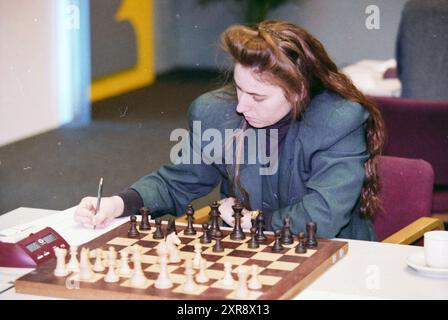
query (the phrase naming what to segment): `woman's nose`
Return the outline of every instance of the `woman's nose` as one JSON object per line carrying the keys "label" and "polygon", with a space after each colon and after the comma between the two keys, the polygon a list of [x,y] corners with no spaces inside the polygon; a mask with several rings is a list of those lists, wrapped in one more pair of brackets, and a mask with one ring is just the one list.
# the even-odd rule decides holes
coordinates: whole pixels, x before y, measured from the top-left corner
{"label": "woman's nose", "polygon": [[239,113],[244,113],[250,110],[250,105],[247,100],[248,100],[248,95],[241,95],[238,100],[238,104],[236,110]]}

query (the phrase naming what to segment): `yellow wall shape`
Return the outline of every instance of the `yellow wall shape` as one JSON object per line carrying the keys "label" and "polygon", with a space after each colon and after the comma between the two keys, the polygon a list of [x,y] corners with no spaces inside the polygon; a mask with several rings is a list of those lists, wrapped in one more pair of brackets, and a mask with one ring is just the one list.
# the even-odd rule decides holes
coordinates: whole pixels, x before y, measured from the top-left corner
{"label": "yellow wall shape", "polygon": [[151,84],[155,80],[154,58],[153,12],[153,4],[152,0],[123,0],[123,1],[115,17],[117,21],[127,20],[132,25],[135,34],[137,55],[137,62],[135,66],[130,69],[118,72],[102,78],[93,81],[91,87],[91,100],[94,102],[109,97],[117,95]]}

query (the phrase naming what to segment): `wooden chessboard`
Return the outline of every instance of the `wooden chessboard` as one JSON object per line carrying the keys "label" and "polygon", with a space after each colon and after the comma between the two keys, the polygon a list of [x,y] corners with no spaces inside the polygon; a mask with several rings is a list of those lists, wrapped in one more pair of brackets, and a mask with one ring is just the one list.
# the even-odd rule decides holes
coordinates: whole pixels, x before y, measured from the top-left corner
{"label": "wooden chessboard", "polygon": [[[207,260],[207,268],[206,272],[210,279],[208,283],[199,285],[196,292],[187,294],[182,291],[182,285],[185,279],[183,261],[177,264],[169,264],[168,269],[173,285],[171,289],[158,289],[153,285],[159,274],[158,258],[155,247],[161,241],[151,238],[154,231],[154,221],[150,221],[153,228],[149,231],[141,231],[138,239],[127,238],[129,223],[124,224],[87,243],[83,247],[91,249],[92,260],[96,248],[101,248],[106,251],[111,245],[118,251],[125,249],[135,244],[141,245],[143,249],[142,268],[149,281],[147,287],[139,289],[130,287],[130,279],[121,277],[118,283],[106,283],[103,278],[107,272],[95,273],[94,279],[87,281],[76,281],[76,275],[69,275],[65,277],[57,277],[53,275],[56,263],[56,258],[41,265],[34,271],[20,278],[15,282],[16,292],[22,293],[65,298],[86,299],[187,299],[191,300],[212,299],[235,299],[234,290],[220,286],[219,280],[224,276],[224,263],[228,261],[232,263],[235,282],[237,284],[237,270],[242,266],[249,267],[256,263],[259,267],[259,279],[262,284],[262,289],[255,291],[251,291],[248,300],[264,299],[289,299],[294,297],[345,255],[348,250],[348,242],[318,239],[318,248],[312,250],[308,249],[306,254],[298,254],[294,252],[297,241],[290,245],[284,245],[284,250],[279,253],[273,253],[270,248],[274,240],[273,235],[266,232],[268,243],[256,249],[249,249],[246,243],[250,238],[250,234],[244,241],[237,241],[231,240],[229,235],[231,230],[222,228],[224,252],[220,253],[212,253],[213,240],[211,244],[203,245],[202,257]],[[194,245],[202,234],[200,226],[196,226],[197,234],[193,236],[187,236],[182,233],[186,225],[177,223],[177,230],[181,243],[179,247],[181,254],[181,258],[194,257]]]}

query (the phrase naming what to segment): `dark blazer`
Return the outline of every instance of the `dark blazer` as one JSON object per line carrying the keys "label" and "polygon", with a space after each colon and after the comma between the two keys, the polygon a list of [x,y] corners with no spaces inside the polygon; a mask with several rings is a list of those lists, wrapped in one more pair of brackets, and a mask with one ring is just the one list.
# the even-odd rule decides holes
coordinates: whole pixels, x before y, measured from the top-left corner
{"label": "dark blazer", "polygon": [[[260,164],[242,164],[240,170],[240,182],[250,196],[251,209],[260,209],[265,207],[267,197],[275,197],[268,203],[278,203],[278,208],[273,208],[272,217],[272,229],[281,229],[283,217],[290,216],[293,233],[305,231],[306,222],[313,221],[317,223],[317,236],[325,238],[336,237],[369,240],[375,240],[375,235],[370,220],[359,215],[359,199],[364,177],[364,163],[369,158],[365,138],[365,127],[369,114],[361,104],[348,101],[333,93],[324,91],[312,99],[301,120],[292,123],[286,136],[278,167],[279,173],[279,194],[270,194],[262,190],[262,177],[259,173]],[[180,216],[191,201],[207,194],[221,182],[221,197],[233,196],[228,166],[221,164],[207,164],[202,161],[200,164],[169,164],[142,178],[130,187],[141,195],[145,206],[149,207],[155,215],[175,212]],[[189,119],[190,133],[193,127],[193,121],[201,121],[201,130],[212,129],[219,130],[224,138],[225,129],[236,129],[241,127],[242,117],[236,113],[236,99],[221,89],[202,95],[193,102],[189,110]],[[198,142],[194,139],[190,139],[190,146],[196,145],[196,150],[202,150],[208,142]]]}

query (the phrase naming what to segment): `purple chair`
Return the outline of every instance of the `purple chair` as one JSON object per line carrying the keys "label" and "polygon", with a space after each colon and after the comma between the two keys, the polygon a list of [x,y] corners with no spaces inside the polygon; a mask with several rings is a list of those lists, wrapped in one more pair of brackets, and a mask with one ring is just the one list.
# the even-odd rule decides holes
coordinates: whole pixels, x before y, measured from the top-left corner
{"label": "purple chair", "polygon": [[[379,172],[381,187],[380,197],[382,201],[382,209],[378,212],[374,218],[374,227],[379,241],[383,241],[393,234],[421,218],[430,216],[431,212],[432,192],[434,180],[434,173],[430,164],[424,160],[410,159],[386,156],[381,156],[379,162]],[[420,238],[422,233],[414,237],[413,240]],[[398,241],[385,241],[396,243]]]}
{"label": "purple chair", "polygon": [[426,160],[432,165],[435,175],[435,183],[433,191],[433,196],[432,213],[442,218],[443,220],[448,221],[448,101],[416,100],[399,98],[381,97],[371,97],[378,105],[384,118],[386,129],[386,142],[383,154],[393,156]]}

